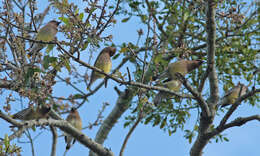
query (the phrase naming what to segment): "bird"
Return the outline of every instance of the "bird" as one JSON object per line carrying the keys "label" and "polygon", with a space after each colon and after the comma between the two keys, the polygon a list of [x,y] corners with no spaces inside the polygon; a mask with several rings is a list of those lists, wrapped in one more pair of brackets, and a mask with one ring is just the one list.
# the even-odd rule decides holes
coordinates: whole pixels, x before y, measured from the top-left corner
{"label": "bird", "polygon": [[[111,69],[112,65],[111,57],[115,54],[116,50],[116,48],[114,47],[107,47],[103,49],[98,56],[94,64],[95,67],[99,68],[99,69],[104,71],[105,73],[109,73]],[[91,77],[90,75],[90,80],[88,85],[87,87],[89,90],[91,86],[97,79],[104,78],[105,78],[105,75],[104,75],[93,70],[92,69]],[[105,80],[105,87],[107,87],[107,83]]]}
{"label": "bird", "polygon": [[[178,73],[182,74],[184,76],[200,66],[203,62],[202,60],[183,60],[183,59],[176,62],[172,63],[169,64],[167,68],[162,74],[157,77],[159,80],[157,81],[160,81],[165,78],[167,78],[164,82],[163,86],[173,91],[178,92],[180,89],[182,84],[178,79],[175,74]],[[171,97],[171,95],[160,91],[155,97],[153,101],[155,106],[159,106],[157,105],[160,104],[162,100],[166,98]]]}
{"label": "bird", "polygon": [[166,77],[171,79],[173,80],[177,80],[177,78],[175,74],[178,73],[182,74],[184,76],[200,66],[203,62],[202,60],[179,60],[179,61],[172,63],[170,63],[165,71],[158,77],[159,79],[164,78]]}
{"label": "bird", "polygon": [[234,104],[239,97],[245,95],[248,89],[248,86],[246,86],[243,84],[239,82],[237,85],[225,93],[224,97],[222,99],[219,104],[222,107],[226,107],[226,106]]}
{"label": "bird", "polygon": [[[77,108],[72,107],[74,108],[71,108],[70,112],[66,119],[66,121],[70,123],[72,126],[81,131],[82,129],[82,121],[80,116],[77,110],[75,109]],[[66,149],[65,154],[75,142],[76,140],[70,135],[66,133],[64,133],[66,145]]]}
{"label": "bird", "polygon": [[[163,87],[167,88],[175,92],[178,92],[180,90],[182,83],[178,80],[167,80],[163,83]],[[154,105],[157,106],[161,103],[163,99],[171,97],[171,94],[168,94],[162,91],[161,91],[155,96],[154,101]]]}
{"label": "bird", "polygon": [[[61,22],[55,21],[56,20],[52,20],[50,21],[44,26],[39,30],[36,36],[36,40],[39,41],[48,42],[53,41],[58,31],[58,27]],[[45,47],[45,44],[39,43],[35,43],[32,48],[32,49],[28,54],[29,56],[33,56],[31,55],[35,54]]]}
{"label": "bird", "polygon": [[15,114],[14,114],[12,118],[15,119],[24,120],[22,121],[31,120],[38,119],[36,120],[43,118],[47,118],[48,116],[49,111],[50,113],[51,107],[49,105],[43,106],[34,106],[32,105],[27,108],[20,111]]}

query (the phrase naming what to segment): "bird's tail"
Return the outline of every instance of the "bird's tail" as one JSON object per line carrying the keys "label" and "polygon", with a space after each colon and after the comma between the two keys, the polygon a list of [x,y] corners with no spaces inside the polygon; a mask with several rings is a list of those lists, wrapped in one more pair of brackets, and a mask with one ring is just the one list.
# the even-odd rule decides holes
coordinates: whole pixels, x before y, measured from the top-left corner
{"label": "bird's tail", "polygon": [[106,76],[104,79],[104,84],[105,88],[107,88],[108,78]]}
{"label": "bird's tail", "polygon": [[68,144],[67,142],[66,149],[67,150],[69,150],[71,147],[71,142],[69,142]]}
{"label": "bird's tail", "polygon": [[160,75],[153,76],[152,79],[153,81],[165,78],[166,76],[167,78],[167,71],[163,71]]}
{"label": "bird's tail", "polygon": [[30,52],[28,54],[29,58],[30,57],[38,52],[42,49],[44,48],[44,44],[35,44],[32,48]]}
{"label": "bird's tail", "polygon": [[220,108],[218,107],[222,108],[227,106],[231,104],[227,102],[229,101],[226,100],[226,98],[222,98],[224,99],[221,99],[219,103],[217,104],[217,108]]}
{"label": "bird's tail", "polygon": [[161,92],[160,92],[155,96],[154,101],[154,105],[157,106],[161,103],[164,98],[166,98],[165,95],[166,97],[165,93]]}
{"label": "bird's tail", "polygon": [[94,82],[95,82],[97,78],[96,79],[94,75],[93,77],[94,72],[93,74],[92,72],[90,80],[87,87],[88,90],[91,90],[91,88],[90,88]]}

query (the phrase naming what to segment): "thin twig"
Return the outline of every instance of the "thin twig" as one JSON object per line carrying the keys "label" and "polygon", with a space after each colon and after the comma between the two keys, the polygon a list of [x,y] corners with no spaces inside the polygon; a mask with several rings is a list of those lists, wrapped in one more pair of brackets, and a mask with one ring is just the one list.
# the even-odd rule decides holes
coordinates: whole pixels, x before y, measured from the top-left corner
{"label": "thin twig", "polygon": [[31,148],[32,156],[35,156],[35,153],[33,140],[30,133],[28,129],[26,129],[26,131],[25,135],[28,137],[30,145],[31,145]]}
{"label": "thin twig", "polygon": [[131,76],[129,68],[127,66],[128,78],[129,82],[131,82]]}
{"label": "thin twig", "polygon": [[127,143],[131,135],[137,126],[140,122],[142,118],[142,112],[140,112],[136,121],[133,126],[132,126],[127,134],[121,147],[119,156],[123,156],[123,153]]}
{"label": "thin twig", "polygon": [[198,103],[202,110],[202,113],[207,116],[211,116],[211,113],[207,103],[206,102],[201,95],[201,94],[198,93],[198,91],[196,91],[180,73],[176,73],[176,75],[182,83],[187,89],[194,97],[198,102]]}
{"label": "thin twig", "polygon": [[118,10],[119,8],[120,0],[118,0],[116,6],[116,7],[113,12],[110,16],[108,20],[104,26],[102,28],[97,34],[97,36],[101,36],[100,35],[105,29],[111,21]]}

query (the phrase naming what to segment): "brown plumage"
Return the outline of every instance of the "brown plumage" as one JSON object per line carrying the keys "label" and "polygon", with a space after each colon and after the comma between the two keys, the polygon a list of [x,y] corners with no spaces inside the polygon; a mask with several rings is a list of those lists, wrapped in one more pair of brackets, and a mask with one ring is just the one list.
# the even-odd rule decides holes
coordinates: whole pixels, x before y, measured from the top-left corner
{"label": "brown plumage", "polygon": [[[203,62],[202,60],[179,60],[179,61],[172,63],[170,63],[165,71],[158,77],[159,81],[161,81],[165,78],[167,78],[167,79],[163,84],[163,86],[173,91],[178,92],[181,87],[182,84],[181,83],[178,79],[175,74],[178,73],[182,74],[184,76],[200,66]],[[159,92],[155,97],[153,101],[156,106],[161,103],[161,102],[163,99],[172,97],[171,95],[164,92]]]}
{"label": "brown plumage", "polygon": [[228,91],[224,96],[221,101],[219,105],[221,105],[221,107],[223,107],[234,104],[238,98],[246,94],[246,93],[248,89],[248,87],[243,84],[242,84],[239,82],[236,86]]}
{"label": "brown plumage", "polygon": [[51,109],[51,107],[47,105],[48,106],[31,106],[21,111],[20,111],[13,115],[14,120],[15,119],[24,120],[31,120],[35,119],[46,118]]}
{"label": "brown plumage", "polygon": [[[116,51],[116,48],[112,47],[107,47],[103,49],[98,56],[94,64],[94,66],[102,70],[106,73],[109,73],[111,69],[112,66],[112,62],[110,57],[114,55]],[[93,70],[91,74],[90,80],[88,85],[87,87],[89,90],[91,86],[97,79],[101,78],[105,78],[105,76],[104,75]],[[105,82],[105,87],[107,86],[107,82]]]}
{"label": "brown plumage", "polygon": [[[43,27],[39,30],[36,36],[36,40],[39,41],[48,42],[53,41],[58,31],[58,27],[61,22],[60,22],[53,20],[49,22]],[[28,55],[31,56],[34,54],[35,54],[45,47],[47,45],[39,43],[34,43],[34,47],[33,45],[32,49]]]}
{"label": "brown plumage", "polygon": [[[82,122],[80,116],[78,112],[75,108],[72,108],[69,115],[67,116],[66,120],[73,126],[79,130],[82,130]],[[65,142],[67,143],[66,150],[69,150],[71,146],[75,143],[76,140],[71,136],[70,135],[65,133],[64,136],[65,134]]]}
{"label": "brown plumage", "polygon": [[164,78],[166,77],[171,79],[173,80],[177,80],[177,78],[175,74],[178,72],[179,73],[183,75],[184,76],[200,66],[203,62],[202,60],[179,60],[179,61],[172,63],[169,64],[167,68],[162,74],[162,75],[159,76],[159,79]]}

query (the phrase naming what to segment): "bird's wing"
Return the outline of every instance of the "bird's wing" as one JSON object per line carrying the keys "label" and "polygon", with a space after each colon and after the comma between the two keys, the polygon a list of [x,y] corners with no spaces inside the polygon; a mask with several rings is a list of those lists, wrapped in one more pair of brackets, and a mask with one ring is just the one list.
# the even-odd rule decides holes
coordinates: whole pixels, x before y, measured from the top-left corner
{"label": "bird's wing", "polygon": [[224,96],[225,97],[229,96],[230,94],[234,92],[237,88],[237,86],[233,88],[226,92]]}
{"label": "bird's wing", "polygon": [[13,115],[13,118],[16,119],[24,119],[24,116],[25,118],[28,114],[32,113],[32,108],[25,108],[27,109],[22,109],[24,110],[20,111]]}

